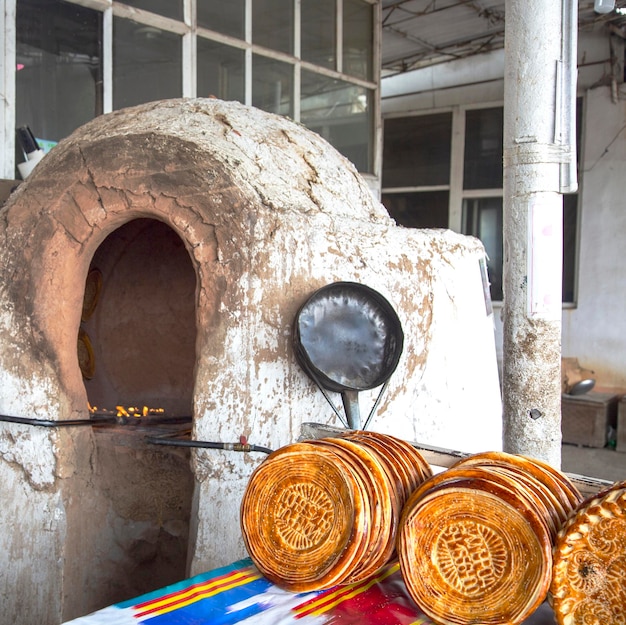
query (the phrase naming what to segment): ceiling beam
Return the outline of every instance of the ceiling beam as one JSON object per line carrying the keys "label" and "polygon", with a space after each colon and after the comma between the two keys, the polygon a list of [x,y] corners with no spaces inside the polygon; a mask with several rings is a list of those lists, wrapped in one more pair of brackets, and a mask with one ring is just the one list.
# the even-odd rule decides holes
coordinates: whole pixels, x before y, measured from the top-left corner
{"label": "ceiling beam", "polygon": [[485,31],[480,36],[474,35],[469,35],[450,40],[440,45],[434,45],[421,40],[417,41],[408,33],[395,29],[391,30],[388,26],[382,31],[389,30],[423,46],[422,50],[390,59],[383,59],[383,68],[390,68],[400,63],[404,71],[411,68],[422,59],[443,56],[449,59],[462,58],[476,53],[503,47],[504,43],[504,25]]}
{"label": "ceiling beam", "polygon": [[[393,22],[392,26],[421,18],[425,16],[450,10],[473,2],[475,0],[460,0],[456,3],[437,8],[434,0],[423,10],[419,11],[412,11],[401,6],[414,0],[401,0],[390,7],[388,6],[383,8],[383,27],[387,26],[387,19],[396,11],[400,11],[408,15]],[[389,10],[389,14],[385,12]]]}

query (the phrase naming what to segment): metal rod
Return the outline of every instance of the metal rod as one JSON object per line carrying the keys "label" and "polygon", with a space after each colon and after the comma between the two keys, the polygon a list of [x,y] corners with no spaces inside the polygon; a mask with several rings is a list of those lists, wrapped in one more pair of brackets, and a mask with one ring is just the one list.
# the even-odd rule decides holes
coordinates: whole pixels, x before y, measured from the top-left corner
{"label": "metal rod", "polygon": [[358,393],[356,390],[344,390],[341,394],[342,399],[349,429],[356,430],[361,430],[361,421],[359,404]]}
{"label": "metal rod", "polygon": [[363,430],[366,430],[375,412],[388,385],[389,381],[387,380],[382,386],[380,391],[372,408],[363,426]]}
{"label": "metal rod", "polygon": [[341,422],[346,428],[351,429],[347,421],[336,406],[328,394],[327,390],[323,386],[315,373],[311,369],[307,369],[307,373],[311,378],[319,389],[326,400],[333,410],[335,414]]}
{"label": "metal rod", "polygon": [[60,420],[42,419],[12,416],[4,415],[0,415],[0,421],[23,424],[40,427],[90,426],[105,424],[119,424],[123,425],[130,424],[144,424],[152,422],[163,423],[188,423],[192,421],[192,417],[188,416],[173,417],[157,417],[159,416],[137,417],[134,416],[121,418],[115,415],[110,415],[99,413],[94,413],[90,419]]}
{"label": "metal rod", "polygon": [[274,451],[266,447],[256,445],[239,443],[230,443],[211,441],[200,441],[181,439],[162,437],[146,437],[145,440],[150,443],[159,445],[217,449],[231,451],[246,452],[259,452],[269,454]]}
{"label": "metal rod", "polygon": [[557,65],[558,72],[556,90],[557,109],[555,113],[555,134],[554,143],[563,147],[563,158],[560,164],[560,193],[575,193],[578,189],[576,147],[576,109],[577,65],[578,3],[573,0],[562,0],[561,57],[560,61]]}

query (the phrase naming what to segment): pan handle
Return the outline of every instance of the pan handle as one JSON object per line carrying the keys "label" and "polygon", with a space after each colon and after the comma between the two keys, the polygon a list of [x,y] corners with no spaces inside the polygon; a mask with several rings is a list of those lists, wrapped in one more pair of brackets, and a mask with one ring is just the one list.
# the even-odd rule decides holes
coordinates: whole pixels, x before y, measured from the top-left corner
{"label": "pan handle", "polygon": [[348,428],[354,430],[361,430],[361,423],[358,399],[358,391],[354,390],[344,390],[341,394],[348,425]]}

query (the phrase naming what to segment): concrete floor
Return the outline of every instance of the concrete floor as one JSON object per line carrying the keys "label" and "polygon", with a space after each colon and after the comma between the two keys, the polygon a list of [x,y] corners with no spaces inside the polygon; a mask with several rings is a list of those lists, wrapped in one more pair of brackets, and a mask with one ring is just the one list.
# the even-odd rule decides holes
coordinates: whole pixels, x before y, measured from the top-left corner
{"label": "concrete floor", "polygon": [[626,453],[609,448],[594,448],[568,444],[563,444],[561,469],[566,473],[571,473],[606,480],[613,482],[626,480]]}

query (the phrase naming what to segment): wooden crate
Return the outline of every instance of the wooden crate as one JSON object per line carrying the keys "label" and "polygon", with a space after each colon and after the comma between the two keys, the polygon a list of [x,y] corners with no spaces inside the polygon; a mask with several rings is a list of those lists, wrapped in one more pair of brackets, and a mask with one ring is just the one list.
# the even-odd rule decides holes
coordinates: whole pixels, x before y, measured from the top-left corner
{"label": "wooden crate", "polygon": [[619,396],[611,393],[591,392],[578,396],[562,395],[562,439],[564,443],[568,443],[601,448],[607,444],[609,428],[617,428],[617,407]]}

